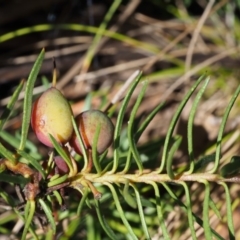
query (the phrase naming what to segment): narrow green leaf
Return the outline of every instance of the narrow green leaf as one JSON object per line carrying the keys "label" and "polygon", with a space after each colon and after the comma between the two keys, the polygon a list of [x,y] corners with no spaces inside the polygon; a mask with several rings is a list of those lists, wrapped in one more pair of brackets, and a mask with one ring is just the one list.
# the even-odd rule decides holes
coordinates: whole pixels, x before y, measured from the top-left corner
{"label": "narrow green leaf", "polygon": [[58,153],[63,159],[66,163],[67,164],[70,171],[71,173],[73,170],[73,168],[71,160],[69,156],[68,155],[55,139],[50,133],[49,135],[51,142],[53,145],[55,149]]}
{"label": "narrow green leaf", "polygon": [[117,239],[117,237],[107,222],[105,218],[103,212],[102,214],[101,207],[99,202],[100,201],[95,199],[96,209],[97,214],[98,218],[99,221],[102,227],[110,239],[115,240]]}
{"label": "narrow green leaf", "polygon": [[121,174],[125,174],[130,168],[131,167],[132,153],[131,149],[128,150],[126,161],[124,158],[124,163],[125,167],[124,168],[121,172]]}
{"label": "narrow green leaf", "polygon": [[192,87],[190,91],[188,91],[188,92],[181,102],[174,115],[171,122],[170,123],[167,134],[165,140],[162,157],[161,164],[157,172],[160,173],[162,172],[165,166],[167,158],[170,141],[172,137],[173,132],[181,114],[183,109],[187,103],[189,99],[195,90],[201,82],[204,76],[201,76]]}
{"label": "narrow green leaf", "polygon": [[52,199],[52,195],[47,195],[46,198],[49,204],[52,204],[53,200]]}
{"label": "narrow green leaf", "polygon": [[25,220],[26,220],[29,214],[30,208],[30,201],[27,201],[25,207],[24,212],[24,216]]}
{"label": "narrow green leaf", "polygon": [[[39,152],[38,148],[32,141],[27,139],[26,141],[25,150],[26,151],[28,151],[33,154],[36,155],[36,158],[41,159],[42,157],[42,156]],[[15,135],[17,142],[18,140],[18,145],[19,145],[21,137],[21,133],[18,131],[16,131]],[[19,147],[15,147],[16,149]]]}
{"label": "narrow green leaf", "polygon": [[82,170],[83,172],[87,169],[88,165],[88,158],[85,146],[82,138],[78,128],[75,121],[74,117],[72,115],[72,121],[74,130],[76,134],[77,138],[78,141],[82,150],[82,152],[84,160],[84,165]]}
{"label": "narrow green leaf", "polygon": [[[3,200],[12,207],[15,207],[17,203],[16,204],[16,200],[13,198],[14,197],[10,195],[3,191],[0,191],[0,195]],[[1,173],[0,175],[1,177]],[[1,178],[0,180],[1,182]]]}
{"label": "narrow green leaf", "polygon": [[203,182],[205,186],[205,190],[203,206],[203,224],[205,239],[212,239],[212,235],[211,228],[209,222],[209,209],[210,189],[209,182],[205,181],[203,181]]}
{"label": "narrow green leaf", "polygon": [[10,161],[14,164],[18,163],[17,162],[15,154],[14,154],[8,150],[0,143],[0,154],[5,158]]}
{"label": "narrow green leaf", "polygon": [[87,240],[92,240],[97,238],[97,230],[95,228],[95,223],[93,217],[93,215],[92,217],[89,213],[87,216],[86,214],[86,226]]}
{"label": "narrow green leaf", "polygon": [[240,92],[240,84],[237,89],[234,93],[226,109],[225,109],[221,124],[219,130],[216,145],[216,154],[214,167],[208,172],[213,173],[215,173],[218,169],[219,164],[220,160],[221,150],[221,145],[224,133],[224,131],[228,117],[233,106]]}
{"label": "narrow green leaf", "polygon": [[118,116],[115,127],[114,136],[114,154],[113,167],[111,171],[108,173],[113,173],[117,170],[119,158],[119,153],[120,139],[120,135],[122,127],[123,119],[126,109],[131,97],[141,78],[141,73],[140,73],[132,84],[129,90],[124,99],[118,114]]}
{"label": "narrow green leaf", "polygon": [[202,157],[195,163],[194,172],[201,171],[201,169],[206,168],[209,163],[214,162],[215,158],[215,153],[213,154],[207,155]]}
{"label": "narrow green leaf", "polygon": [[[8,41],[9,40],[13,38],[16,38],[16,36],[21,36],[35,32],[39,32],[59,29],[71,31],[83,32],[82,31],[90,33],[96,33],[99,31],[99,27],[90,26],[84,25],[82,25],[78,23],[79,24],[58,24],[60,25],[54,24],[55,25],[47,24],[42,24],[29,27],[23,28],[4,34],[0,36],[0,42]],[[154,54],[159,52],[160,50],[158,46],[144,42],[139,41],[135,39],[119,33],[107,30],[103,30],[105,31],[101,34],[103,35],[116,40],[121,41],[125,43],[135,47]]]}
{"label": "narrow green leaf", "polygon": [[0,132],[0,137],[4,140],[9,144],[15,148],[18,148],[20,142],[14,135],[7,132],[3,130],[1,131]]}
{"label": "narrow green leaf", "polygon": [[197,240],[196,232],[194,226],[194,219],[192,211],[192,207],[190,193],[189,189],[186,183],[184,182],[183,182],[180,184],[184,187],[185,193],[186,203],[187,211],[189,226],[191,232],[191,236],[193,240]]}
{"label": "narrow green leaf", "polygon": [[72,221],[70,221],[68,226],[64,230],[64,235],[59,238],[59,240],[64,240],[75,239],[77,234],[77,230],[80,229],[85,229],[85,225],[86,217],[83,218],[83,220],[78,217],[76,218],[70,220]]}
{"label": "narrow green leaf", "polygon": [[[179,200],[179,198],[166,183],[161,183],[167,191],[169,194],[179,205],[181,207],[185,210],[187,211],[187,207],[183,202]],[[203,226],[203,220],[194,213],[193,214],[194,219],[202,228]],[[216,239],[221,240],[226,240],[218,234],[214,229],[211,229],[211,231],[215,237]]]}
{"label": "narrow green leaf", "polygon": [[45,240],[50,240],[54,239],[54,235],[53,230],[48,228],[47,231],[47,233],[45,235]]}
{"label": "narrow green leaf", "polygon": [[68,174],[67,174],[65,175],[64,175],[60,177],[58,177],[58,178],[53,180],[49,182],[48,182],[47,186],[50,187],[63,183],[68,177]]}
{"label": "narrow green leaf", "polygon": [[52,85],[52,81],[51,83],[48,78],[45,76],[41,76],[41,87],[42,85],[44,87],[44,91],[48,90]]}
{"label": "narrow green leaf", "polygon": [[119,214],[124,224],[128,231],[128,232],[133,240],[137,240],[138,239],[134,232],[133,231],[132,227],[131,226],[127,220],[124,212],[120,204],[119,197],[118,199],[118,194],[117,194],[115,189],[111,184],[106,182],[107,183],[103,183],[108,186],[112,193],[112,194],[114,201],[115,204]]}
{"label": "narrow green leaf", "polygon": [[54,171],[55,164],[54,157],[54,152],[52,151],[49,155],[49,157],[47,161],[47,168],[44,169],[46,176],[50,175],[51,172]]}
{"label": "narrow green leaf", "polygon": [[60,174],[56,174],[52,176],[49,180],[49,181],[53,181],[59,178],[60,176]]}
{"label": "narrow green leaf", "polygon": [[86,111],[90,109],[91,109],[92,105],[93,92],[89,92],[85,98],[84,100],[84,104],[81,111]]}
{"label": "narrow green leaf", "polygon": [[158,185],[154,182],[148,182],[153,186],[155,193],[156,201],[156,205],[158,217],[160,224],[164,239],[165,240],[170,240],[170,237],[165,224],[164,219],[162,207],[162,201],[161,203],[160,193]]}
{"label": "narrow green leaf", "polygon": [[[0,137],[4,140],[10,145],[17,149],[20,143],[20,139],[21,137],[19,133],[17,131],[15,135],[15,137],[13,134],[3,130],[0,133]],[[40,159],[41,157],[41,156],[38,152],[38,150],[36,146],[31,142],[27,140],[26,143],[26,147],[25,145],[26,151],[28,150],[33,154]]]}
{"label": "narrow green leaf", "polygon": [[224,165],[220,170],[220,175],[224,177],[228,177],[233,175],[239,172],[240,172],[240,156],[233,156],[230,161],[230,162]]}
{"label": "narrow green leaf", "polygon": [[[12,224],[10,223],[17,220],[17,215],[12,211],[7,211],[4,213],[4,217],[1,217],[0,220],[0,226],[3,226],[4,224],[8,225],[9,224],[7,223]],[[3,238],[3,235],[0,237]],[[6,231],[8,232],[12,231],[9,229],[11,231]],[[3,233],[1,230],[1,234]]]}
{"label": "narrow green leaf", "polygon": [[59,205],[62,206],[63,202],[63,200],[59,192],[55,190],[54,192],[53,190],[53,193],[57,200]]}
{"label": "narrow green leaf", "polygon": [[95,167],[98,174],[101,174],[102,173],[102,169],[100,164],[99,157],[97,152],[97,148],[99,136],[101,128],[101,125],[99,124],[98,123],[96,131],[94,135],[94,137],[92,149],[92,155],[94,167]]}
{"label": "narrow green leaf", "polygon": [[84,203],[86,203],[86,199],[89,193],[88,189],[86,189],[83,194],[80,202],[77,209],[77,215],[80,216],[81,216],[82,208],[83,210]]}
{"label": "narrow green leaf", "polygon": [[23,116],[21,134],[21,141],[19,146],[19,150],[21,151],[25,148],[26,138],[27,140],[28,131],[30,123],[31,114],[32,106],[32,97],[34,85],[37,78],[38,73],[39,73],[42,62],[44,58],[44,56],[45,50],[43,49],[36,60],[32,69],[29,75],[26,86],[24,102],[23,109]]}
{"label": "narrow green leaf", "polygon": [[141,103],[147,88],[149,82],[145,81],[143,82],[143,86],[139,94],[137,99],[131,112],[129,121],[128,122],[128,139],[130,147],[131,150],[134,158],[138,166],[139,172],[139,174],[142,174],[143,168],[139,153],[137,149],[137,148],[134,136],[134,119],[135,121],[137,111]]}
{"label": "narrow green leaf", "polygon": [[155,209],[155,205],[152,201],[141,196],[140,195],[141,201],[141,202],[144,207],[153,208]]}
{"label": "narrow green leaf", "polygon": [[27,201],[25,215],[25,223],[23,232],[21,240],[25,240],[26,238],[27,232],[29,231],[30,225],[32,222],[35,211],[35,201],[29,200],[31,201]]}
{"label": "narrow green leaf", "polygon": [[189,171],[186,172],[189,174],[191,174],[194,170],[194,159],[193,140],[193,128],[194,120],[198,104],[209,82],[210,78],[207,78],[204,83],[203,85],[197,94],[196,97],[193,102],[189,116],[187,130],[188,151],[188,152],[190,163],[190,167]]}
{"label": "narrow green leaf", "polygon": [[0,160],[0,174],[4,172],[6,169],[7,168],[3,160]]}
{"label": "narrow green leaf", "polygon": [[[99,162],[102,163],[104,162],[102,161],[108,160],[108,163],[107,165],[109,165],[109,163],[111,163],[111,161],[109,161],[110,160],[105,158],[107,158],[108,151],[107,149],[104,153],[103,152],[99,158]],[[103,175],[105,173],[103,169],[102,171]]]}
{"label": "narrow green leaf", "polygon": [[23,151],[18,150],[17,153],[28,161],[35,169],[39,171],[44,179],[45,179],[45,175],[46,175],[40,163],[33,157],[27,153]]}
{"label": "narrow green leaf", "polygon": [[40,198],[39,200],[38,200],[40,204],[48,219],[48,221],[50,222],[54,235],[56,232],[56,226],[55,221],[53,217],[53,214],[49,206]]}
{"label": "narrow green leaf", "polygon": [[98,29],[95,36],[94,37],[91,45],[88,49],[86,56],[84,59],[83,66],[83,68],[88,68],[90,65],[94,56],[95,52],[99,45],[99,43],[107,27],[107,25],[111,19],[118,8],[122,1],[123,0],[115,0],[110,7]]}
{"label": "narrow green leaf", "polygon": [[225,190],[226,200],[227,211],[226,209],[227,215],[227,219],[229,235],[229,240],[235,240],[235,234],[233,220],[233,211],[231,201],[231,197],[230,193],[229,188],[226,183],[222,182],[220,182],[221,186],[222,184]]}
{"label": "narrow green leaf", "polygon": [[167,164],[166,169],[167,167],[167,173],[170,178],[173,179],[175,178],[174,173],[172,169],[172,163],[175,152],[176,152],[180,145],[182,140],[182,137],[180,136],[176,136],[174,140],[175,140],[170,150],[169,151],[167,158]]}
{"label": "narrow green leaf", "polygon": [[18,184],[24,184],[28,183],[29,180],[21,176],[17,175],[11,175],[8,173],[0,173],[0,182],[4,182]]}
{"label": "narrow green leaf", "polygon": [[135,200],[129,192],[129,180],[125,180],[127,181],[125,182],[123,192],[123,196],[125,200],[128,204],[130,206],[135,209],[137,206],[137,205]]}
{"label": "narrow green leaf", "polygon": [[147,240],[151,240],[150,234],[149,234],[145,218],[145,216],[142,205],[141,200],[141,198],[138,190],[134,184],[131,184],[131,185],[133,188],[135,192],[137,203],[139,214],[141,221],[141,222],[145,236]]}
{"label": "narrow green leaf", "polygon": [[214,212],[219,219],[222,220],[221,214],[218,208],[217,207],[217,206],[213,200],[212,201],[211,195],[209,201],[209,206]]}
{"label": "narrow green leaf", "polygon": [[144,120],[140,126],[137,130],[136,135],[135,133],[135,138],[136,142],[137,142],[144,131],[149,124],[155,116],[160,110],[164,105],[164,103],[161,103],[155,107],[148,115]]}
{"label": "narrow green leaf", "polygon": [[[31,225],[29,227],[29,231],[32,235],[34,240],[39,240],[38,236],[37,236],[35,231],[33,229]],[[13,209],[16,214],[17,214],[18,218],[22,220],[24,223],[25,221],[24,216],[19,212],[20,211],[15,208]]]}
{"label": "narrow green leaf", "polygon": [[23,88],[24,84],[24,80],[22,80],[14,92],[11,98],[3,112],[0,119],[0,133],[2,129],[6,121],[7,121],[11,114],[15,104],[18,99],[19,95]]}

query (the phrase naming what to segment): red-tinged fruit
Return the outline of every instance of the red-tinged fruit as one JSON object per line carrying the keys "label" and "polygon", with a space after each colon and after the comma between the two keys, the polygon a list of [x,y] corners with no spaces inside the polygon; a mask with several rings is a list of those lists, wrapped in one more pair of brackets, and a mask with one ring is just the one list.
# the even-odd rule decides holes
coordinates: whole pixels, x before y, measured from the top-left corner
{"label": "red-tinged fruit", "polygon": [[[82,139],[84,143],[86,149],[92,149],[93,144],[95,135],[99,125],[100,125],[100,130],[98,138],[97,147],[97,152],[100,154],[104,152],[111,144],[113,140],[114,126],[110,119],[107,115],[102,112],[98,110],[90,110],[83,112],[77,116],[75,120],[79,130]],[[69,143],[72,147],[78,154],[82,155],[82,150],[79,142],[75,133],[73,133],[73,135]]]}
{"label": "red-tinged fruit", "polygon": [[54,87],[52,87],[42,94],[38,100],[34,103],[32,111],[31,120],[31,124],[34,131],[37,137],[41,142],[47,146],[52,147],[53,146],[50,140],[49,135],[50,134],[56,139],[58,143],[63,144],[69,141],[73,132],[73,128],[71,120],[72,112],[71,108],[69,104],[61,92]]}
{"label": "red-tinged fruit", "polygon": [[58,156],[54,157],[54,160],[57,168],[59,172],[59,174],[67,174],[69,171],[68,165],[67,164],[63,159],[61,156]]}

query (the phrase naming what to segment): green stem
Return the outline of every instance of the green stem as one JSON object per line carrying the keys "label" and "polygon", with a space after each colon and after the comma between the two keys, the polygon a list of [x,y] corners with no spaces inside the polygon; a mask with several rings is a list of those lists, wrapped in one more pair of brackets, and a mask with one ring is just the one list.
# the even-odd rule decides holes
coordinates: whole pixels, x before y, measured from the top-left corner
{"label": "green stem", "polygon": [[103,183],[110,182],[110,183],[114,182],[115,184],[120,183],[125,184],[128,179],[130,182],[141,183],[155,182],[158,183],[169,182],[173,183],[192,182],[200,182],[204,181],[213,182],[225,182],[240,183],[240,177],[236,176],[228,178],[223,178],[219,175],[217,174],[205,173],[198,173],[190,174],[186,175],[184,174],[175,179],[171,179],[168,174],[157,174],[156,172],[144,173],[141,175],[139,175],[138,170],[136,173],[128,174],[116,173],[110,174],[109,172],[103,175],[99,176],[99,174],[93,173],[82,173],[75,176],[71,179],[72,184],[77,183],[81,183],[82,179],[84,179],[90,182],[95,183]]}

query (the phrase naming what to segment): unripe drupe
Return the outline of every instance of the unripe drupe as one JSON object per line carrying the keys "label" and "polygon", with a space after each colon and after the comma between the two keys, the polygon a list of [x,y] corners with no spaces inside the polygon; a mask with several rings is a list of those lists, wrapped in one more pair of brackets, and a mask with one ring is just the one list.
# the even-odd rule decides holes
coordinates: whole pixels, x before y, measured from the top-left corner
{"label": "unripe drupe", "polygon": [[53,147],[49,137],[50,133],[60,144],[64,144],[70,140],[73,130],[73,128],[71,120],[72,112],[70,105],[60,91],[54,87],[51,87],[41,95],[39,99],[34,103],[32,111],[31,120],[31,124],[34,131],[40,141],[44,144],[50,147]]}
{"label": "unripe drupe", "polygon": [[[97,152],[100,154],[104,152],[111,144],[113,140],[114,127],[113,124],[108,116],[104,113],[98,110],[89,110],[84,112],[83,112],[78,115],[75,120],[79,130],[82,139],[84,143],[86,149],[92,149],[94,139],[98,126],[100,127],[100,132],[98,137],[97,148]],[[73,133],[73,135],[70,141],[70,144],[77,153],[82,154],[82,150],[80,146],[80,144],[75,133]]]}

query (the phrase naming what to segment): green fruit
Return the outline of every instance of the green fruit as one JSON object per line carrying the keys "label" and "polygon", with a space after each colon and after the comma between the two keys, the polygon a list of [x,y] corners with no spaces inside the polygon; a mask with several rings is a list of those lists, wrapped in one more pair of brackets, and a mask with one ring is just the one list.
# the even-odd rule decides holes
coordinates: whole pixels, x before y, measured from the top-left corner
{"label": "green fruit", "polygon": [[53,87],[52,87],[42,94],[38,100],[34,103],[32,111],[31,120],[31,124],[34,131],[38,139],[44,144],[50,147],[53,147],[49,137],[50,133],[60,144],[64,144],[69,141],[73,132],[73,128],[71,120],[72,112],[71,108],[69,104],[60,91]]}
{"label": "green fruit", "polygon": [[[98,137],[97,148],[97,152],[100,154],[104,152],[111,144],[113,140],[114,126],[110,119],[107,115],[102,112],[98,110],[90,110],[83,112],[77,116],[75,120],[79,130],[82,139],[86,149],[92,149],[93,144],[95,135],[99,125],[100,128],[100,132]],[[82,154],[82,150],[80,146],[80,144],[75,133],[74,133],[69,143],[75,151],[81,155]]]}

